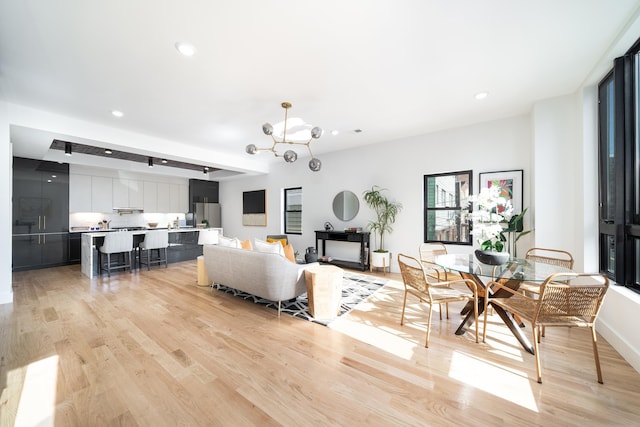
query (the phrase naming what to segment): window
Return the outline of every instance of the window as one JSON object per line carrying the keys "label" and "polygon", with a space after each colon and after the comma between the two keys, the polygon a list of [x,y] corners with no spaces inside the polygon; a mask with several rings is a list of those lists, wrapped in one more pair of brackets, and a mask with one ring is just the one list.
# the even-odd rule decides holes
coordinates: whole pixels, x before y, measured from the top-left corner
{"label": "window", "polygon": [[302,234],[302,190],[301,186],[296,188],[289,188],[284,190],[284,230],[285,234]]}
{"label": "window", "polygon": [[424,242],[439,242],[453,244],[462,244],[471,245],[468,212],[468,201],[472,184],[472,171],[466,171],[428,175],[424,175]]}
{"label": "window", "polygon": [[618,283],[640,292],[640,185],[640,89],[640,39],[625,55],[615,60],[613,69],[600,83],[598,88],[599,104],[599,220],[600,270]]}

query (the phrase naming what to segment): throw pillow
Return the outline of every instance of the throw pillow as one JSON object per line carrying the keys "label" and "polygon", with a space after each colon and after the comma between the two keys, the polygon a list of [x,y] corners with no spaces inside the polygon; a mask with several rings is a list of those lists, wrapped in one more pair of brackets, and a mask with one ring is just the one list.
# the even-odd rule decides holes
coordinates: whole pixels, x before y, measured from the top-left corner
{"label": "throw pillow", "polygon": [[285,239],[267,238],[267,242],[269,243],[280,242],[283,247],[284,248],[287,244],[287,239]]}
{"label": "throw pillow", "polygon": [[295,256],[295,252],[293,248],[292,244],[287,244],[284,248],[284,256],[290,261],[295,263],[296,261]]}
{"label": "throw pillow", "polygon": [[270,243],[256,238],[254,242],[254,246],[256,251],[266,253],[275,253],[284,256],[284,250],[282,246],[279,242]]}
{"label": "throw pillow", "polygon": [[241,244],[242,249],[248,250],[251,251],[253,250],[253,247],[250,239],[245,240],[240,242]]}
{"label": "throw pillow", "polygon": [[223,236],[218,237],[219,241],[219,245],[221,246],[235,248],[239,248],[241,247],[239,239],[235,238],[231,238]]}

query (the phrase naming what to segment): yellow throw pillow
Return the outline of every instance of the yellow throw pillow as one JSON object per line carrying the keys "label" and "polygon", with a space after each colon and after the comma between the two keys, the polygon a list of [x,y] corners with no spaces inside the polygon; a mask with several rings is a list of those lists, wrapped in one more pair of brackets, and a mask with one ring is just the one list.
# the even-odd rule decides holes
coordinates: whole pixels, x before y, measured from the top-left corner
{"label": "yellow throw pillow", "polygon": [[287,244],[284,248],[284,254],[286,258],[290,261],[295,263],[296,261],[295,256],[295,252],[292,245],[291,244]]}
{"label": "yellow throw pillow", "polygon": [[276,242],[280,242],[284,249],[286,247],[287,243],[287,239],[282,238],[284,239],[267,238],[267,242],[272,243]]}
{"label": "yellow throw pillow", "polygon": [[241,244],[242,249],[248,250],[251,251],[253,250],[253,247],[250,239],[245,240],[240,242]]}

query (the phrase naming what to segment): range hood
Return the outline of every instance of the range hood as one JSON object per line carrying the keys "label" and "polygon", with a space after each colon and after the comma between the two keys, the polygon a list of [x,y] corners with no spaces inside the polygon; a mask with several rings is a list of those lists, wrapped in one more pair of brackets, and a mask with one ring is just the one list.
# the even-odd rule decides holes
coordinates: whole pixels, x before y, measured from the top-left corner
{"label": "range hood", "polygon": [[142,213],[144,212],[143,208],[125,207],[114,207],[113,210],[114,212],[120,214],[118,215],[129,214],[138,213]]}

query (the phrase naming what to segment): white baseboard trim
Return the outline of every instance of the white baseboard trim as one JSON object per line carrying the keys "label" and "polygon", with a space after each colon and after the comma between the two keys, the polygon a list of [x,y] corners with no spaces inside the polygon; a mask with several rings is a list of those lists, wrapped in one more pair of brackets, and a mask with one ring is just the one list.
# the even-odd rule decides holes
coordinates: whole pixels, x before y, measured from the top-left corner
{"label": "white baseboard trim", "polygon": [[616,349],[620,354],[636,371],[640,372],[640,337],[630,319],[634,319],[640,311],[640,295],[624,287],[612,284],[609,288],[602,308],[599,316],[596,322],[596,330],[604,339]]}
{"label": "white baseboard trim", "polygon": [[9,292],[0,292],[0,305],[3,304],[12,304],[13,302],[13,292],[11,291],[7,291]]}

